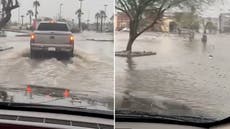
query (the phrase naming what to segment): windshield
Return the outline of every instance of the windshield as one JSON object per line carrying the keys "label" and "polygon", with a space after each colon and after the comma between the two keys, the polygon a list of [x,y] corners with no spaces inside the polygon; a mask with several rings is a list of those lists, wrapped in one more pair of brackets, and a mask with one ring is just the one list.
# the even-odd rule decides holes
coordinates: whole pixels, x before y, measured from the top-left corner
{"label": "windshield", "polygon": [[54,23],[40,23],[37,29],[37,30],[42,31],[68,31],[68,28],[66,24]]}
{"label": "windshield", "polygon": [[[72,0],[65,1],[47,0],[36,0],[31,1],[19,0],[14,0],[9,3],[11,14],[3,10],[4,16],[1,12],[0,21],[0,102],[29,104],[54,105],[55,108],[62,107],[66,107],[72,109],[76,109],[81,108],[85,110],[90,109],[112,112],[114,107],[113,100],[114,96],[113,73],[113,26],[111,17],[113,17],[113,0],[98,0],[96,3],[95,0],[80,1]],[[107,15],[106,19],[102,19],[103,24],[96,24],[97,20],[94,15],[101,12],[102,16]],[[0,6],[0,10],[8,4],[1,1]],[[104,10],[104,5],[108,5],[108,9]],[[48,31],[56,31],[51,33]],[[10,22],[5,23],[6,20]]]}
{"label": "windshield", "polygon": [[[229,79],[230,74],[228,65],[230,60],[229,52],[229,43],[230,39],[229,32],[229,1],[225,0],[221,1],[213,1],[207,4],[200,1],[193,2],[188,0],[186,4],[182,3],[175,7],[169,9],[165,8],[167,11],[162,10],[164,13],[163,17],[154,17],[157,15],[151,14],[150,8],[157,8],[163,6],[174,4],[170,2],[165,3],[161,2],[155,5],[146,5],[146,11],[135,14],[130,13],[131,17],[143,17],[140,19],[132,19],[124,12],[125,8],[120,1],[116,1],[117,7],[117,13],[118,25],[116,28],[117,32],[115,33],[116,41],[115,47],[116,51],[115,68],[116,66],[116,110],[119,117],[127,114],[131,115],[137,113],[133,117],[137,116],[143,113],[152,115],[175,116],[184,118],[184,116],[188,117],[208,119],[213,121],[220,120],[230,116],[229,95]],[[131,23],[137,24],[137,27],[132,27]],[[133,5],[127,2],[126,4],[134,8]],[[154,22],[153,18],[157,19],[158,23]],[[143,6],[138,2],[136,6]],[[183,9],[176,7],[183,6]],[[188,8],[187,4],[191,5]]]}

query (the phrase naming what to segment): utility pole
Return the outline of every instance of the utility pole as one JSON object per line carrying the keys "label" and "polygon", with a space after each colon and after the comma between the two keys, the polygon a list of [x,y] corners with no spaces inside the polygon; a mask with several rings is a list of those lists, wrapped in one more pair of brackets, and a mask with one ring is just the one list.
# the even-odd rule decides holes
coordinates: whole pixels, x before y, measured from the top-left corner
{"label": "utility pole", "polygon": [[24,15],[21,15],[21,21],[22,19],[21,23],[22,21],[22,27],[24,24]]}
{"label": "utility pole", "polygon": [[89,26],[90,18],[90,10],[88,13],[87,26],[88,31],[89,30]]}
{"label": "utility pole", "polygon": [[106,3],[104,6],[105,8],[104,12],[105,11],[104,24],[105,28],[107,28],[106,19],[107,21],[107,7],[108,5]]}
{"label": "utility pole", "polygon": [[76,27],[75,26],[74,23],[74,19],[72,19],[72,28]]}
{"label": "utility pole", "polygon": [[87,20],[87,28],[89,31],[89,24],[90,20],[88,18]]}
{"label": "utility pole", "polygon": [[83,0],[79,0],[80,2],[80,8],[79,21],[79,27],[81,33],[82,30],[81,20],[82,12],[82,4]]}
{"label": "utility pole", "polygon": [[221,26],[222,24],[222,14],[220,14],[219,17],[219,33],[222,33],[221,29],[222,30],[221,28],[223,27]]}
{"label": "utility pole", "polygon": [[59,18],[61,21],[62,17],[62,9],[63,3],[61,3],[60,6]]}
{"label": "utility pole", "polygon": [[20,6],[18,9],[18,26],[20,23]]}

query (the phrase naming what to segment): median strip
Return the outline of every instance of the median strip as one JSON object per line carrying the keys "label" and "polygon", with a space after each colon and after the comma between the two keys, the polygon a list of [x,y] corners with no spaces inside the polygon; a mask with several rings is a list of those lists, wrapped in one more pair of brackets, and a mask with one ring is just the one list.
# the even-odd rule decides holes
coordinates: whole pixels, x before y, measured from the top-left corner
{"label": "median strip", "polygon": [[132,52],[122,51],[118,51],[120,52],[115,52],[115,56],[122,57],[135,57],[148,56],[155,55],[158,53],[154,52],[148,52],[142,51],[144,52]]}
{"label": "median strip", "polygon": [[91,41],[95,41],[108,42],[113,42],[115,40],[110,39],[112,40],[108,39],[109,40],[103,39],[85,39]]}
{"label": "median strip", "polygon": [[0,51],[4,51],[9,50],[14,48],[12,47],[6,47],[4,48],[0,47]]}

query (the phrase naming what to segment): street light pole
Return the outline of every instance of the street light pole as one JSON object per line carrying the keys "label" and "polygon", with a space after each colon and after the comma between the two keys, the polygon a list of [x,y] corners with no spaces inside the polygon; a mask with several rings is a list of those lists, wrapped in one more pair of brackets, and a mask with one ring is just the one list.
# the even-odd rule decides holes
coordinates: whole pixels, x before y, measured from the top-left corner
{"label": "street light pole", "polygon": [[109,5],[106,4],[104,5],[105,9],[105,21],[106,23],[107,15],[107,6]]}
{"label": "street light pole", "polygon": [[82,9],[82,4],[83,0],[79,0],[80,2],[80,9]]}
{"label": "street light pole", "polygon": [[61,21],[62,15],[62,9],[63,3],[61,3],[60,6],[60,11],[59,16],[60,14],[59,18]]}
{"label": "street light pole", "polygon": [[38,4],[37,6],[38,1],[36,0],[35,3],[35,20],[37,23],[37,18],[38,10],[37,12],[38,6],[37,8]]}

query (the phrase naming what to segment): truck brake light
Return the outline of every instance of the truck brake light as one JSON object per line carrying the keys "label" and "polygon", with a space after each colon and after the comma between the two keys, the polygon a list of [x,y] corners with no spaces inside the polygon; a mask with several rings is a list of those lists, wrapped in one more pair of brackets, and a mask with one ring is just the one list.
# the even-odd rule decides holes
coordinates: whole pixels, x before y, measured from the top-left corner
{"label": "truck brake light", "polygon": [[70,43],[73,44],[74,42],[74,36],[72,34],[70,37]]}
{"label": "truck brake light", "polygon": [[36,42],[35,41],[35,34],[31,34],[30,41],[32,43]]}

